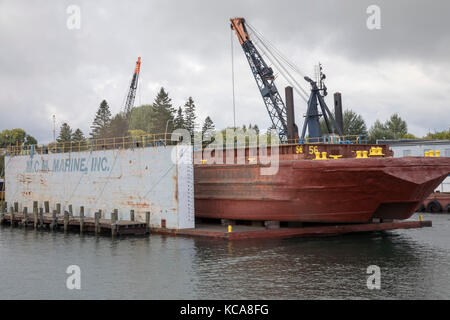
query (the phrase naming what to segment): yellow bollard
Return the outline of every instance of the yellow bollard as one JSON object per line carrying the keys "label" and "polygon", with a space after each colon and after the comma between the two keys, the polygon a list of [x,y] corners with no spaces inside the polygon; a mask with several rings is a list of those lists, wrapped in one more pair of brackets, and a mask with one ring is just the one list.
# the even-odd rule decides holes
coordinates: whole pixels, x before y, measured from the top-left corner
{"label": "yellow bollard", "polygon": [[228,225],[228,233],[231,233],[232,231],[232,226],[230,225]]}
{"label": "yellow bollard", "polygon": [[358,158],[362,158],[362,152],[360,151],[356,151],[357,156],[355,157]]}
{"label": "yellow bollard", "polygon": [[362,152],[363,154],[362,158],[368,158],[368,151],[364,151]]}
{"label": "yellow bollard", "polygon": [[420,222],[421,221],[423,221],[423,216],[421,214],[419,217]]}
{"label": "yellow bollard", "polygon": [[208,161],[203,159],[201,160],[202,164],[204,164]]}
{"label": "yellow bollard", "polygon": [[437,150],[435,152],[435,157],[440,157],[440,152],[441,151]]}
{"label": "yellow bollard", "polygon": [[326,160],[327,158],[327,152],[322,152],[322,160]]}
{"label": "yellow bollard", "polygon": [[434,157],[434,151],[429,151],[429,157]]}
{"label": "yellow bollard", "polygon": [[424,154],[425,157],[428,157],[429,156],[429,152],[426,151]]}

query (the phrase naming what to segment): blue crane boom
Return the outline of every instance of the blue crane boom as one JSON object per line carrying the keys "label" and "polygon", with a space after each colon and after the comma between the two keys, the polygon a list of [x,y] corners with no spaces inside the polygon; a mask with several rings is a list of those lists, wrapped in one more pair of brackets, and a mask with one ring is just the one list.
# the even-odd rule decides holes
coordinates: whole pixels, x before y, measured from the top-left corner
{"label": "blue crane boom", "polygon": [[252,42],[247,31],[244,18],[234,18],[229,20],[231,21],[231,28],[235,31],[241,45],[245,54],[268,112],[273,125],[278,134],[280,141],[284,142],[288,140],[287,129],[287,110],[274,81],[275,79],[273,71],[266,63]]}

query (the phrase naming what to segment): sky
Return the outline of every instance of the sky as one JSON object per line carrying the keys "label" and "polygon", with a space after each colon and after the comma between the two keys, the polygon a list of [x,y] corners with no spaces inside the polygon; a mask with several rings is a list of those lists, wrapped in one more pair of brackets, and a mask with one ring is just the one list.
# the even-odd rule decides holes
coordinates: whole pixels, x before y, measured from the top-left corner
{"label": "sky", "polygon": [[[113,114],[122,111],[137,57],[143,57],[135,105],[151,104],[161,86],[167,90],[175,107],[183,106],[190,95],[196,103],[199,126],[209,115],[218,129],[233,125],[232,52],[234,60],[236,125],[258,124],[260,128],[270,127],[270,120],[243,52],[230,28],[229,17],[243,17],[304,73],[313,77],[315,65],[320,61],[324,68],[328,90],[327,104],[333,108],[333,92],[341,92],[344,109],[350,109],[362,115],[369,127],[378,119],[384,121],[397,112],[408,124],[409,132],[421,137],[429,132],[447,130],[450,126],[450,20],[447,16],[450,11],[450,1],[405,0],[389,1],[374,0],[270,1],[262,0],[236,1],[194,0],[128,1],[0,0],[0,129],[23,128],[41,143],[53,141],[53,126],[52,115],[56,115],[56,135],[63,121],[75,129],[79,128],[87,135],[100,102],[107,99]],[[366,9],[372,4],[380,8],[380,29],[369,29],[366,24],[373,14]],[[307,104],[297,95],[295,101],[296,121],[301,129]],[[73,13],[71,5],[79,8],[79,28],[73,28]],[[283,96],[286,83],[278,73],[276,84]],[[308,84],[299,77],[298,82],[308,91]]]}

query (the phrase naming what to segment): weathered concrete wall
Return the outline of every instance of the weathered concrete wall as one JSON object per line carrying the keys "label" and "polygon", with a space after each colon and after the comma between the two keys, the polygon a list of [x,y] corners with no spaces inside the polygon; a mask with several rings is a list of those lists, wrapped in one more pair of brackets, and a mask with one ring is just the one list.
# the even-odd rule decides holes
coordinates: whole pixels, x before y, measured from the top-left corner
{"label": "weathered concrete wall", "polygon": [[5,171],[6,199],[7,203],[19,202],[21,206],[32,208],[32,201],[39,201],[39,205],[43,207],[43,201],[49,201],[51,210],[56,209],[56,203],[61,203],[62,210],[68,210],[68,206],[72,203],[74,215],[78,215],[80,206],[85,206],[85,216],[93,216],[100,208],[108,219],[113,209],[119,209],[119,219],[129,220],[131,208],[135,210],[135,218],[145,222],[145,212],[150,210],[150,226],[157,228],[161,227],[162,220],[166,220],[166,229],[194,228],[194,205],[192,149],[187,146],[169,146],[163,147],[143,148],[86,152],[6,157],[5,162],[6,167]]}

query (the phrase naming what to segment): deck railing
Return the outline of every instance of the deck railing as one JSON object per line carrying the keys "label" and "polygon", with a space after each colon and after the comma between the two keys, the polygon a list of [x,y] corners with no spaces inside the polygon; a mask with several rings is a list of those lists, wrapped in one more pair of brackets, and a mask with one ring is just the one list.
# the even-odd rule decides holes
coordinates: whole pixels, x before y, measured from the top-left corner
{"label": "deck railing", "polygon": [[[79,141],[59,142],[42,145],[11,145],[0,150],[0,155],[22,155],[41,154],[64,153],[118,149],[129,149],[175,145],[177,142],[172,141],[172,134],[147,134],[149,135],[135,136],[117,137],[98,139],[86,139]],[[295,139],[284,142],[283,144],[367,144],[367,136],[363,135],[349,135],[347,136],[324,136],[320,138],[307,138],[303,141]],[[208,143],[203,143],[204,148]],[[270,146],[270,141],[266,144]]]}

